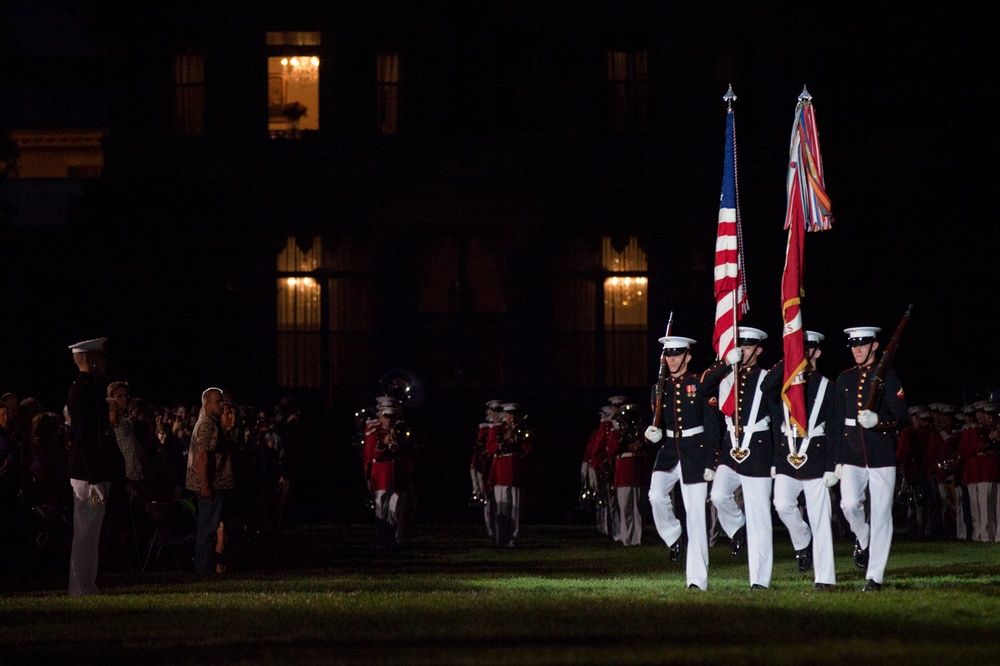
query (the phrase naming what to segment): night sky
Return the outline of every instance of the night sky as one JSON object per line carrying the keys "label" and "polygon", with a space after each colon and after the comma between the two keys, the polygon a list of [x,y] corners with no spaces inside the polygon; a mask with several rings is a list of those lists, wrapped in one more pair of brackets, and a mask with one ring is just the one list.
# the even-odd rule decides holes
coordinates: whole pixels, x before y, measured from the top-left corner
{"label": "night sky", "polygon": [[[703,150],[691,160],[690,187],[704,194],[706,237],[714,233],[724,133],[723,77],[735,88],[740,200],[744,229],[750,311],[744,323],[770,331],[774,344],[764,362],[776,362],[781,320],[779,288],[786,236],[783,230],[785,166],[796,98],[805,83],[813,96],[834,220],[833,231],[806,236],[804,317],[806,327],[824,332],[830,339],[822,370],[833,376],[850,363],[841,329],[858,325],[881,326],[886,340],[910,302],[914,308],[895,362],[912,403],[976,399],[1000,378],[995,355],[1000,323],[995,311],[1000,274],[994,200],[997,185],[995,116],[998,10],[994,4],[973,11],[950,3],[922,6],[911,3],[886,3],[860,8],[851,3],[732,3],[725,22],[693,12],[672,29],[699,31],[707,48],[720,52],[715,71],[685,71],[685,63],[676,63],[679,74],[698,95],[671,102],[690,104],[699,123],[675,129]],[[54,13],[37,10],[38,4],[14,2],[5,22],[22,42],[30,36],[35,51],[85,49],[82,39]],[[657,334],[667,313],[650,309],[650,331]],[[12,127],[30,115],[25,108],[10,108],[8,122]],[[51,123],[61,122],[50,107],[45,113]],[[713,312],[713,303],[705,302],[705,317]]]}

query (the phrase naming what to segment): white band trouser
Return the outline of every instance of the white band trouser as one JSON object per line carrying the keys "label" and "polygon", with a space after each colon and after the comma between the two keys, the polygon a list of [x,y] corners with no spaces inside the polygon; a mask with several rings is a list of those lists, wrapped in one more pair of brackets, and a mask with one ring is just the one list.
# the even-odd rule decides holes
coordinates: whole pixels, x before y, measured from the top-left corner
{"label": "white band trouser", "polygon": [[[841,508],[861,547],[869,549],[869,562],[865,577],[880,584],[884,582],[884,572],[891,546],[893,525],[892,508],[896,475],[896,467],[870,468],[844,464],[842,468],[841,489]],[[864,506],[866,485],[870,495],[870,525],[866,522]]]}
{"label": "white band trouser", "polygon": [[972,533],[972,540],[979,542],[991,542],[997,539],[997,505],[998,483],[989,481],[966,484],[971,513]]}
{"label": "white band trouser", "polygon": [[495,544],[499,546],[513,546],[518,535],[519,527],[520,486],[506,486],[496,485],[493,490],[493,499],[494,505],[491,518],[493,522],[492,533]]}
{"label": "white band trouser", "polygon": [[636,486],[622,486],[616,488],[616,502],[619,522],[618,533],[616,539],[626,546],[640,545],[643,525],[640,501],[640,488]]}
{"label": "white band trouser", "polygon": [[703,590],[707,590],[708,580],[708,540],[705,510],[708,485],[702,482],[691,484],[683,483],[680,463],[668,471],[653,471],[649,495],[654,521],[659,537],[669,546],[674,544],[682,535],[682,528],[673,510],[671,495],[674,487],[679,481],[686,514],[687,539],[686,558],[686,585],[694,585]]}
{"label": "white band trouser", "polygon": [[[812,554],[815,582],[832,585],[836,584],[831,518],[831,504],[829,490],[821,479],[799,480],[780,473],[774,481],[774,506],[777,514],[789,531],[793,548],[798,551],[806,547],[812,538]],[[804,491],[809,521],[807,525],[798,506],[798,494]]]}
{"label": "white band trouser", "polygon": [[405,502],[403,494],[395,490],[377,490],[374,494],[374,511],[376,522],[377,542],[382,546],[397,545],[403,542],[403,533]]}

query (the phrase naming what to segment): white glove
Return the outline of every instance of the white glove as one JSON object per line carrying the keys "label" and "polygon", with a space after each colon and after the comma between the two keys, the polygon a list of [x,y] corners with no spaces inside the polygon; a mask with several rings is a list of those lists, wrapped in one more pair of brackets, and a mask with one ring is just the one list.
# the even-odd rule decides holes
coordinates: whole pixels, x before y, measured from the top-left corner
{"label": "white glove", "polygon": [[835,471],[834,472],[837,479],[841,479],[842,477],[842,468],[843,470],[842,464],[838,463],[835,467]]}
{"label": "white glove", "polygon": [[772,479],[776,478],[776,468],[777,467],[773,466],[770,469],[770,475]]}
{"label": "white glove", "polygon": [[739,347],[735,347],[728,352],[727,352],[725,356],[725,360],[726,364],[731,366],[736,364],[742,361],[743,357],[743,350]]}
{"label": "white glove", "polygon": [[703,477],[705,481],[711,481],[714,479],[715,473],[713,469],[709,468],[705,468],[704,472]]}
{"label": "white glove", "polygon": [[103,493],[98,485],[91,485],[90,499],[92,504],[96,506],[104,503],[105,499],[104,493]]}
{"label": "white glove", "polygon": [[839,478],[836,472],[828,471],[824,473],[823,480],[824,485],[829,488],[837,484],[839,480]]}
{"label": "white glove", "polygon": [[857,421],[862,427],[870,429],[876,426],[878,422],[878,417],[872,410],[862,410],[858,412]]}
{"label": "white glove", "polygon": [[651,442],[656,443],[660,441],[663,437],[663,433],[662,429],[656,427],[651,425],[646,429],[645,434],[645,438]]}

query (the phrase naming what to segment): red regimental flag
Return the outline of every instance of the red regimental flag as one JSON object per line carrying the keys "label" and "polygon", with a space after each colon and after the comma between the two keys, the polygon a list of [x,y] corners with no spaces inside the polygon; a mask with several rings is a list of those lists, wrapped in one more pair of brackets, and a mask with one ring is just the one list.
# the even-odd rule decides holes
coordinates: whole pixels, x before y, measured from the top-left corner
{"label": "red regimental flag", "polygon": [[782,300],[784,368],[782,399],[788,411],[790,424],[796,428],[800,437],[807,434],[808,414],[805,403],[805,380],[803,374],[807,367],[804,351],[804,332],[802,327],[803,267],[804,232],[827,230],[831,227],[830,201],[825,191],[821,157],[813,107],[808,92],[804,90],[797,105],[791,140],[787,181],[787,201],[785,227],[789,232],[782,282]]}

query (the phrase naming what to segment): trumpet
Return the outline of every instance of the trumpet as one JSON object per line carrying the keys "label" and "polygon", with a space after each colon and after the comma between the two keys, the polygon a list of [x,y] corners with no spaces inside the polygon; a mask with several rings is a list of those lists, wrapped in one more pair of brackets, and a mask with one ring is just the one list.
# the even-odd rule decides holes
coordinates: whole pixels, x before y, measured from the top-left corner
{"label": "trumpet", "polygon": [[376,452],[379,457],[396,455],[404,448],[408,440],[410,434],[404,422],[400,421],[395,421],[385,430],[376,448]]}

